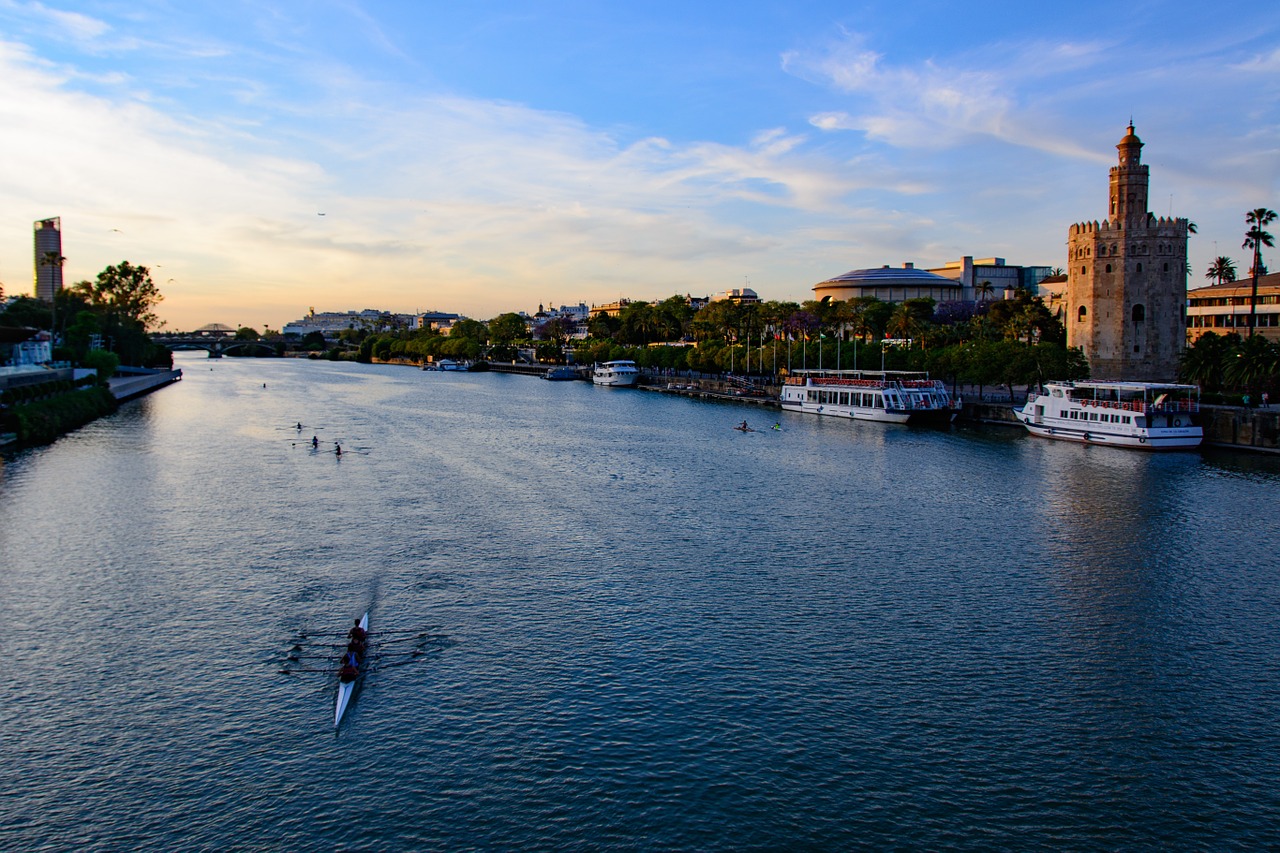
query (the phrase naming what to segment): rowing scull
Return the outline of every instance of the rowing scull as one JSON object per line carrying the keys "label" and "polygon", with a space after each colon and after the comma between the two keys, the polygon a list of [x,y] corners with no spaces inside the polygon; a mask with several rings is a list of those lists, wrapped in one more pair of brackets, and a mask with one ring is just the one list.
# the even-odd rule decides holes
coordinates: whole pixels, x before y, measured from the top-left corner
{"label": "rowing scull", "polygon": [[[335,729],[339,726],[353,694],[356,685],[360,678],[358,674],[357,677],[348,682],[339,681],[335,712]],[[369,615],[366,611],[359,623],[360,628],[368,632]],[[367,648],[366,653],[359,661],[359,670],[362,675],[366,666],[367,654]]]}

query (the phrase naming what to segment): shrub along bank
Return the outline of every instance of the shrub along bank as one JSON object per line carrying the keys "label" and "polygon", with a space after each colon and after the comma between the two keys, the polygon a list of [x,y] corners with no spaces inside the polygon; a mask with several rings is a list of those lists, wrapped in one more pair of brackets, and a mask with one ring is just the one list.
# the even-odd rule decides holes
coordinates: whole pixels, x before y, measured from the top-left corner
{"label": "shrub along bank", "polygon": [[8,428],[17,434],[18,441],[24,444],[41,444],[51,442],[59,436],[115,411],[118,404],[106,386],[97,385],[93,387],[48,398],[13,405],[8,412]]}

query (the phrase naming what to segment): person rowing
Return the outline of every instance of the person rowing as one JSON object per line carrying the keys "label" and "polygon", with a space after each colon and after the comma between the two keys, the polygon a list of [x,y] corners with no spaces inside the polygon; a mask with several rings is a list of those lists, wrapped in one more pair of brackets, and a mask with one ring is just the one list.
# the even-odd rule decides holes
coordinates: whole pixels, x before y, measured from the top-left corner
{"label": "person rowing", "polygon": [[335,442],[335,455],[339,457],[342,455],[342,450],[340,444]]}
{"label": "person rowing", "polygon": [[345,683],[349,683],[355,680],[359,674],[359,659],[354,652],[347,652],[343,657],[339,673],[340,680]]}
{"label": "person rowing", "polygon": [[319,442],[317,436],[313,435],[311,442],[313,449],[318,449]]}
{"label": "person rowing", "polygon": [[367,631],[362,627],[359,619],[355,619],[353,628],[349,632],[349,638],[353,641],[363,644],[367,637]]}

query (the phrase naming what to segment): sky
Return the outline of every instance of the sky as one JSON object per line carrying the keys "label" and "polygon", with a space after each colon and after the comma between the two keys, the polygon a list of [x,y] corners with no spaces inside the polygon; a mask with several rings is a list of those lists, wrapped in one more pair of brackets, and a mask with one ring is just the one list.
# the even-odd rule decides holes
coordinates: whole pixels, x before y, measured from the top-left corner
{"label": "sky", "polygon": [[96,2],[0,0],[0,280],[7,296],[32,293],[34,220],[60,216],[68,285],[123,260],[148,266],[165,299],[156,312],[172,331],[213,323],[278,329],[314,310],[446,311],[485,320],[508,311],[752,288],[764,299],[809,300],[814,284],[853,269],[998,256],[1013,264],[1063,267],[1070,224],[1105,218],[1110,167],[1131,118],[1146,147],[1152,213],[1187,217],[1199,227],[1189,244],[1193,288],[1218,254],[1247,270],[1245,211],[1280,207],[1280,2],[987,3],[792,0],[675,2],[274,0],[103,0]]}

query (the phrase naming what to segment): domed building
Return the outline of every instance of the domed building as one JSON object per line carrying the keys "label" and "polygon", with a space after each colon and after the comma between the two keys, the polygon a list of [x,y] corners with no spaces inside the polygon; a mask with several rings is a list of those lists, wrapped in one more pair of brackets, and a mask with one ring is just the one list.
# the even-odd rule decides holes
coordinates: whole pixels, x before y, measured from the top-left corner
{"label": "domed building", "polygon": [[922,269],[916,269],[912,263],[905,263],[902,268],[883,267],[871,269],[853,270],[813,286],[816,300],[847,300],[864,296],[874,297],[882,301],[895,303],[914,298],[931,298],[939,303],[960,300],[962,296],[962,282]]}

